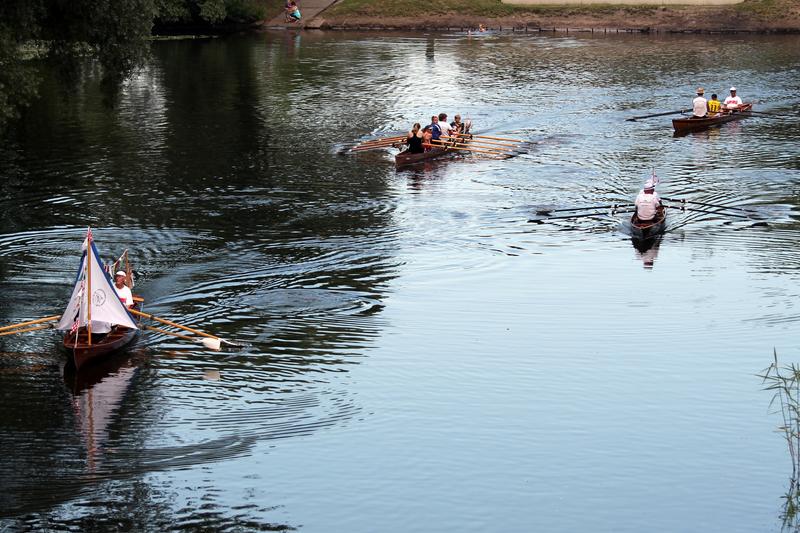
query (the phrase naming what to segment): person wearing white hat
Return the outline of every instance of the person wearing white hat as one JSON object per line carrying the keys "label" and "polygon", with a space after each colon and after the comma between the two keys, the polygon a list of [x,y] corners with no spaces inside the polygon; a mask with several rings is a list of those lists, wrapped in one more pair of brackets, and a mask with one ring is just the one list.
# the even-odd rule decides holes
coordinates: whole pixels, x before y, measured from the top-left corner
{"label": "person wearing white hat", "polygon": [[742,99],[735,93],[737,92],[736,87],[730,87],[730,96],[726,97],[724,102],[725,108],[731,110],[735,110],[739,108],[742,104]]}
{"label": "person wearing white hat", "polygon": [[655,187],[658,182],[658,178],[654,174],[652,178],[648,179],[643,188],[637,196],[635,201],[636,213],[640,221],[649,221],[654,219],[657,215],[658,209],[661,205],[661,200],[658,194],[655,190]]}
{"label": "person wearing white hat", "polygon": [[704,97],[704,89],[701,87],[696,90],[697,97],[693,99],[693,118],[704,118],[707,113],[707,101]]}
{"label": "person wearing white hat", "polygon": [[134,304],[133,296],[131,290],[125,283],[127,276],[124,271],[119,271],[115,273],[114,288],[119,298],[126,307],[132,307]]}

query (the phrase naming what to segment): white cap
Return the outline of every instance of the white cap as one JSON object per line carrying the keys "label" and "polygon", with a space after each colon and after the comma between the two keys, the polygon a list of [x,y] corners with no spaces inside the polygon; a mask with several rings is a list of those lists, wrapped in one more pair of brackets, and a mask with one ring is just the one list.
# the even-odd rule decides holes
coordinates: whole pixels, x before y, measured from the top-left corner
{"label": "white cap", "polygon": [[115,276],[127,276],[126,272],[122,271],[117,271],[115,274]]}
{"label": "white cap", "polygon": [[732,87],[731,86],[730,91],[735,91],[737,90],[736,87]]}
{"label": "white cap", "polygon": [[644,185],[644,189],[653,189],[655,186],[653,179],[648,179],[645,183]]}

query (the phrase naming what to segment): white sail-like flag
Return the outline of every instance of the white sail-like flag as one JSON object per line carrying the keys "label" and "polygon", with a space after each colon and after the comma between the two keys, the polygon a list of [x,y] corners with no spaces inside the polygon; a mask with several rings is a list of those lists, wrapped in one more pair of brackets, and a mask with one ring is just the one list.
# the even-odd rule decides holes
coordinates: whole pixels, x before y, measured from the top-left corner
{"label": "white sail-like flag", "polygon": [[[86,278],[86,265],[87,253],[85,252],[81,260],[79,271],[71,297],[57,326],[58,330],[69,330],[77,320],[79,327],[86,327],[89,315],[91,317],[93,333],[104,333],[109,331],[112,324],[122,325],[134,329],[138,329],[135,321],[118,297],[108,273],[104,270],[98,259],[99,255],[93,241],[90,242],[91,251],[88,255],[91,259],[89,265],[91,272],[91,294],[88,294],[89,284]],[[87,311],[87,303],[91,304],[91,315]]]}

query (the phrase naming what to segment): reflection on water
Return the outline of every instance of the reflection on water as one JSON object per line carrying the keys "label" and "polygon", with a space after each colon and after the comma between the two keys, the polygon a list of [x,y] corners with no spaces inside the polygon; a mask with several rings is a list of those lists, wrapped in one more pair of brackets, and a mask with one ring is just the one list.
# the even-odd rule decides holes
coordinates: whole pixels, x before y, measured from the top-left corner
{"label": "reflection on water", "polygon": [[[775,451],[754,374],[761,366],[752,357],[774,346],[796,349],[800,165],[796,122],[756,117],[674,139],[669,116],[626,123],[623,118],[688,106],[695,87],[737,86],[764,109],[798,110],[800,55],[797,36],[512,35],[307,33],[286,31],[223,39],[156,42],[151,63],[124,87],[115,108],[104,107],[97,73],[87,67],[79,90],[67,95],[51,78],[23,123],[0,147],[0,317],[3,323],[59,313],[69,294],[80,242],[89,224],[106,250],[129,249],[148,311],[246,343],[246,350],[213,352],[147,331],[131,354],[81,376],[65,374],[56,336],[30,334],[3,338],[0,356],[0,446],[16,452],[0,458],[5,490],[0,495],[0,528],[24,529],[331,530],[677,531],[686,530],[764,531],[776,528],[774,503],[784,481],[780,450]],[[336,148],[369,135],[401,131],[439,111],[474,121],[476,131],[534,142],[528,153],[504,161],[465,154],[398,171],[389,152],[344,156]],[[653,166],[661,178],[661,195],[754,209],[763,219],[745,220],[707,212],[671,212],[669,231],[633,254],[622,223],[631,213],[527,224],[539,206],[628,205]],[[647,347],[639,343],[638,317],[646,317]]]}

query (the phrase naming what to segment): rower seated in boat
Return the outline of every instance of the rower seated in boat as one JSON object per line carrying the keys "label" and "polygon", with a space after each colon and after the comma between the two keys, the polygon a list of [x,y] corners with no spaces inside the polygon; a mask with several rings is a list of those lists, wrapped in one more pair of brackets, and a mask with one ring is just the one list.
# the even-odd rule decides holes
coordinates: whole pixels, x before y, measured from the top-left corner
{"label": "rower seated in boat", "polygon": [[707,104],[708,109],[708,113],[716,116],[721,110],[721,102],[719,101],[716,92],[710,96],[712,97]]}
{"label": "rower seated in boat", "polygon": [[432,142],[432,138],[433,133],[430,126],[426,126],[422,131],[422,138],[423,140],[422,145],[426,153],[431,150],[433,146]]}
{"label": "rower seated in boat", "polygon": [[736,95],[737,91],[736,87],[730,87],[730,96],[726,97],[724,102],[725,108],[731,111],[737,111],[743,104],[742,99]]}
{"label": "rower seated in boat", "polygon": [[423,146],[424,139],[420,124],[416,122],[408,133],[406,141],[408,147],[406,151],[409,153],[423,153],[425,150]]}
{"label": "rower seated in boat", "polygon": [[696,90],[697,96],[692,100],[693,108],[693,118],[705,118],[707,114],[708,108],[707,101],[704,97],[704,89],[701,87]]}
{"label": "rower seated in boat", "polygon": [[430,129],[432,138],[434,140],[439,140],[441,135],[442,131],[439,125],[439,120],[438,116],[431,116],[431,123],[426,127]]}
{"label": "rower seated in boat", "polygon": [[445,137],[449,137],[451,134],[451,125],[447,121],[447,113],[440,113],[438,116],[438,125],[441,132],[441,136]]}
{"label": "rower seated in boat", "polygon": [[461,121],[461,115],[455,115],[454,120],[450,125],[451,127],[451,134],[460,134],[464,135],[469,133],[469,130],[471,126],[471,122],[465,123]]}
{"label": "rower seated in boat", "polygon": [[125,306],[129,308],[134,306],[134,299],[130,288],[126,284],[127,274],[123,271],[118,271],[115,275],[115,279],[114,288],[119,298]]}
{"label": "rower seated in boat", "polygon": [[640,221],[645,222],[654,220],[658,214],[658,210],[661,205],[661,200],[655,189],[658,179],[655,175],[652,178],[648,179],[643,188],[638,195],[635,201],[636,215]]}

